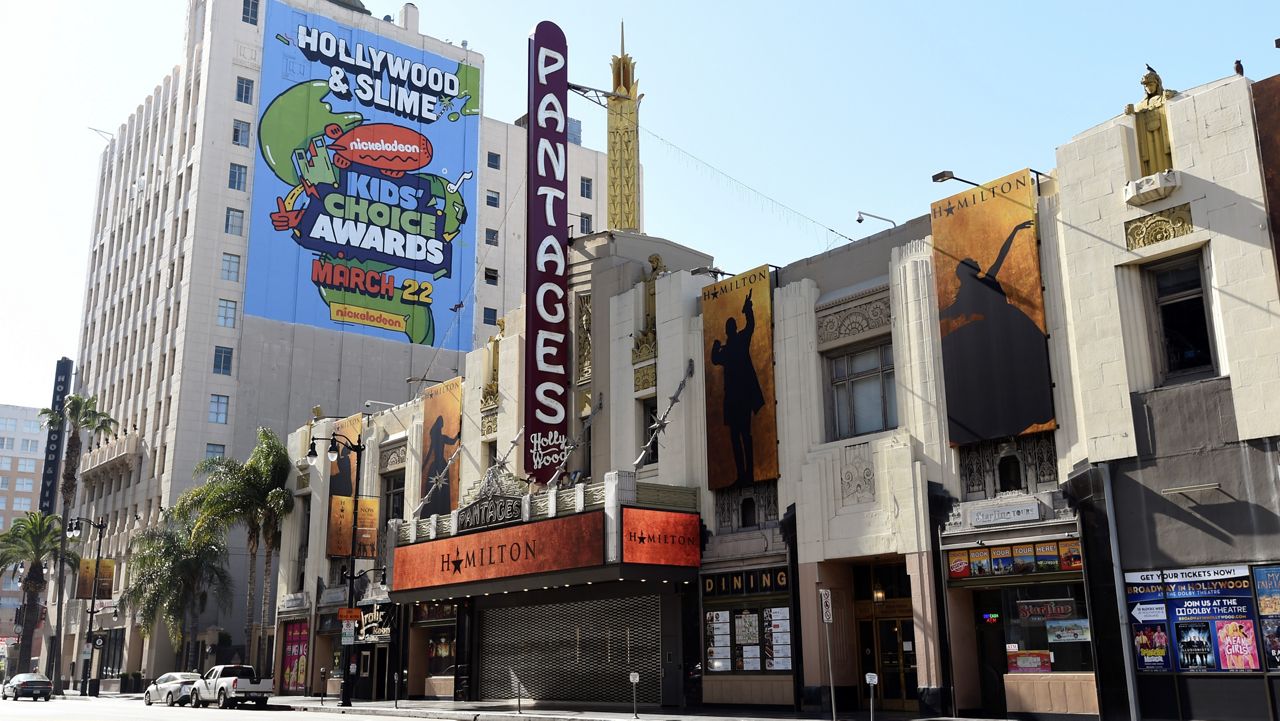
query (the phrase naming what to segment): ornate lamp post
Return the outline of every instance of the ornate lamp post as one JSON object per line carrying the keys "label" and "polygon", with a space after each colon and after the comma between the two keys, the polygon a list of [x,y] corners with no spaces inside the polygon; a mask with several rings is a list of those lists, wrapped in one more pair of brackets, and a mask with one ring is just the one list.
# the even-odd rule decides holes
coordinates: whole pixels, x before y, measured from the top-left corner
{"label": "ornate lamp post", "polygon": [[[98,577],[100,570],[102,543],[107,524],[105,521],[97,522],[88,518],[78,517],[68,521],[67,536],[72,540],[76,540],[83,534],[83,526],[87,525],[98,530],[93,578],[91,585],[91,598],[87,612],[89,619],[86,641],[92,643],[94,639],[94,625],[95,617],[98,612],[96,607],[98,584]],[[83,696],[88,694],[91,661],[85,663],[83,667],[80,693]],[[113,609],[113,616],[117,613]]]}

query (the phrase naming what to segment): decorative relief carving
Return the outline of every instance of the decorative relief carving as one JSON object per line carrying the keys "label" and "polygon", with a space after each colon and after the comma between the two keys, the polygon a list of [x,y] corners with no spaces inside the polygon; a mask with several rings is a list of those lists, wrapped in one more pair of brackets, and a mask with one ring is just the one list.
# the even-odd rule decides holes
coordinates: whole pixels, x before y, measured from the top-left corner
{"label": "decorative relief carving", "polygon": [[1125,223],[1125,235],[1128,249],[1132,250],[1186,235],[1194,230],[1189,203],[1187,203],[1150,214]]}
{"label": "decorative relief carving", "polygon": [[818,318],[817,339],[820,344],[857,336],[870,331],[891,325],[891,309],[889,297],[882,297],[871,301],[857,305]]}
{"label": "decorative relief carving", "polygon": [[577,294],[575,306],[577,311],[577,320],[576,327],[577,335],[576,342],[577,376],[576,383],[581,384],[589,383],[592,377],[592,339],[591,335],[592,319],[592,296],[588,293]]}
{"label": "decorative relief carving", "polygon": [[[994,495],[999,486],[998,469],[999,461],[1006,453],[1009,440],[991,440],[959,448],[959,463],[962,486],[966,494],[981,494],[985,497]],[[1056,448],[1051,431],[1022,436],[1012,439],[1013,451],[1021,463],[1023,477],[1027,482],[1027,491],[1034,493],[1040,484],[1057,484]],[[989,487],[994,492],[988,493]]]}
{"label": "decorative relief carving", "polygon": [[500,395],[497,382],[495,381],[486,384],[482,389],[480,406],[482,411],[496,411],[499,401]]}
{"label": "decorative relief carving", "polygon": [[644,275],[644,302],[641,326],[635,334],[632,356],[633,365],[656,357],[656,279],[667,272],[667,268],[659,254],[649,255],[650,271]]}
{"label": "decorative relief carving", "polygon": [[405,443],[380,453],[379,462],[379,467],[380,471],[394,470],[402,467],[406,464],[407,450]]}
{"label": "decorative relief carving", "polygon": [[639,392],[647,389],[656,387],[656,363],[648,364],[634,369],[634,391]]}
{"label": "decorative relief carving", "polygon": [[488,436],[495,435],[497,430],[497,413],[489,413],[482,415],[480,425],[481,436]]}
{"label": "decorative relief carving", "polygon": [[716,527],[721,532],[734,532],[740,530],[741,526],[743,500],[749,498],[754,500],[757,523],[755,527],[772,526],[778,521],[779,515],[777,488],[776,480],[742,485],[737,485],[715,491]]}
{"label": "decorative relief carving", "polygon": [[855,504],[872,503],[876,500],[875,476],[870,445],[868,442],[844,447],[840,477],[841,498],[845,505]]}

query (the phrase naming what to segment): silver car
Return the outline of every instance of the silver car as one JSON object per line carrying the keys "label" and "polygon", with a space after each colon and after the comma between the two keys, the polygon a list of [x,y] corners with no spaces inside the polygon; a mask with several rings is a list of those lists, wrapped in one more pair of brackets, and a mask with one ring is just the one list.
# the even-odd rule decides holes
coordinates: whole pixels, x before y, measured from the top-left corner
{"label": "silver car", "polygon": [[148,705],[162,701],[166,706],[183,705],[189,702],[193,684],[200,679],[200,675],[196,673],[184,672],[174,672],[165,674],[154,680],[144,691],[143,702]]}

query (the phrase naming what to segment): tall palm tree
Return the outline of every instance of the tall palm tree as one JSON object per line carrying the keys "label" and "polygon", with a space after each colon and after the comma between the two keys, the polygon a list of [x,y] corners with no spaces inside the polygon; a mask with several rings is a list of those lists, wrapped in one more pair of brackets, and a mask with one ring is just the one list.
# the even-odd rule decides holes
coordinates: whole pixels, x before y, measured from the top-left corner
{"label": "tall palm tree", "polygon": [[78,554],[62,549],[65,538],[61,521],[57,516],[37,511],[30,512],[15,520],[8,531],[0,534],[0,569],[8,569],[11,578],[21,577],[21,588],[23,592],[22,623],[18,660],[24,673],[31,657],[35,631],[40,615],[40,599],[47,591],[46,562],[57,563],[60,558],[64,567],[76,568],[79,562]]}
{"label": "tall palm tree", "polygon": [[[220,609],[230,606],[232,582],[227,567],[227,549],[220,537],[197,531],[192,522],[171,518],[167,512],[163,523],[143,530],[131,541],[127,580],[119,602],[139,614],[143,636],[149,636],[159,623],[163,622],[178,655],[186,642],[195,639],[199,617],[212,599]],[[200,664],[193,646],[188,646],[191,650],[186,658],[176,657],[180,668],[192,668]]]}
{"label": "tall palm tree", "polygon": [[[76,491],[79,466],[82,450],[82,434],[87,432],[91,440],[96,436],[112,433],[118,428],[118,422],[107,413],[97,408],[97,397],[70,394],[65,397],[61,408],[45,408],[38,413],[45,427],[61,429],[67,433],[60,490],[62,501],[61,521],[64,528],[67,524]],[[54,693],[62,693],[61,635],[62,625],[65,614],[65,570],[59,569],[57,591],[59,604],[57,622],[56,638],[47,657],[46,669],[54,678]],[[65,533],[59,551],[66,555]]]}
{"label": "tall palm tree", "polygon": [[256,651],[257,571],[258,552],[263,542],[267,545],[266,568],[267,574],[262,591],[262,619],[266,620],[270,609],[270,570],[284,517],[293,509],[293,497],[285,487],[290,471],[288,453],[278,436],[270,429],[258,428],[258,441],[246,462],[226,457],[205,458],[195,466],[195,475],[206,475],[206,482],[183,493],[174,506],[175,517],[190,520],[196,533],[223,536],[233,526],[244,526],[249,563],[246,587],[245,645],[250,655]]}

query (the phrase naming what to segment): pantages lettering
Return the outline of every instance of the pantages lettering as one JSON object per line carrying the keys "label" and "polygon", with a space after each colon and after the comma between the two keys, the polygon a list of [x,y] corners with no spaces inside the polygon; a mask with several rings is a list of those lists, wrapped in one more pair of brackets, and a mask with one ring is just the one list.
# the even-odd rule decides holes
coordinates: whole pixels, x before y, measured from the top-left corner
{"label": "pantages lettering", "polygon": [[509,542],[469,548],[464,552],[460,546],[455,546],[453,553],[440,554],[440,569],[441,573],[462,574],[464,570],[489,566],[499,566],[524,562],[533,562],[537,560],[538,544],[537,539]]}
{"label": "pantages lettering", "polygon": [[547,484],[563,457],[567,447],[568,333],[567,286],[567,45],[562,30],[552,22],[539,22],[530,40],[529,71],[527,218],[526,294],[529,308],[526,312],[526,406],[529,410],[524,448],[525,469],[533,481]]}
{"label": "pantages lettering", "polygon": [[522,501],[521,497],[496,495],[481,498],[469,505],[458,510],[458,530],[463,531],[522,521]]}

